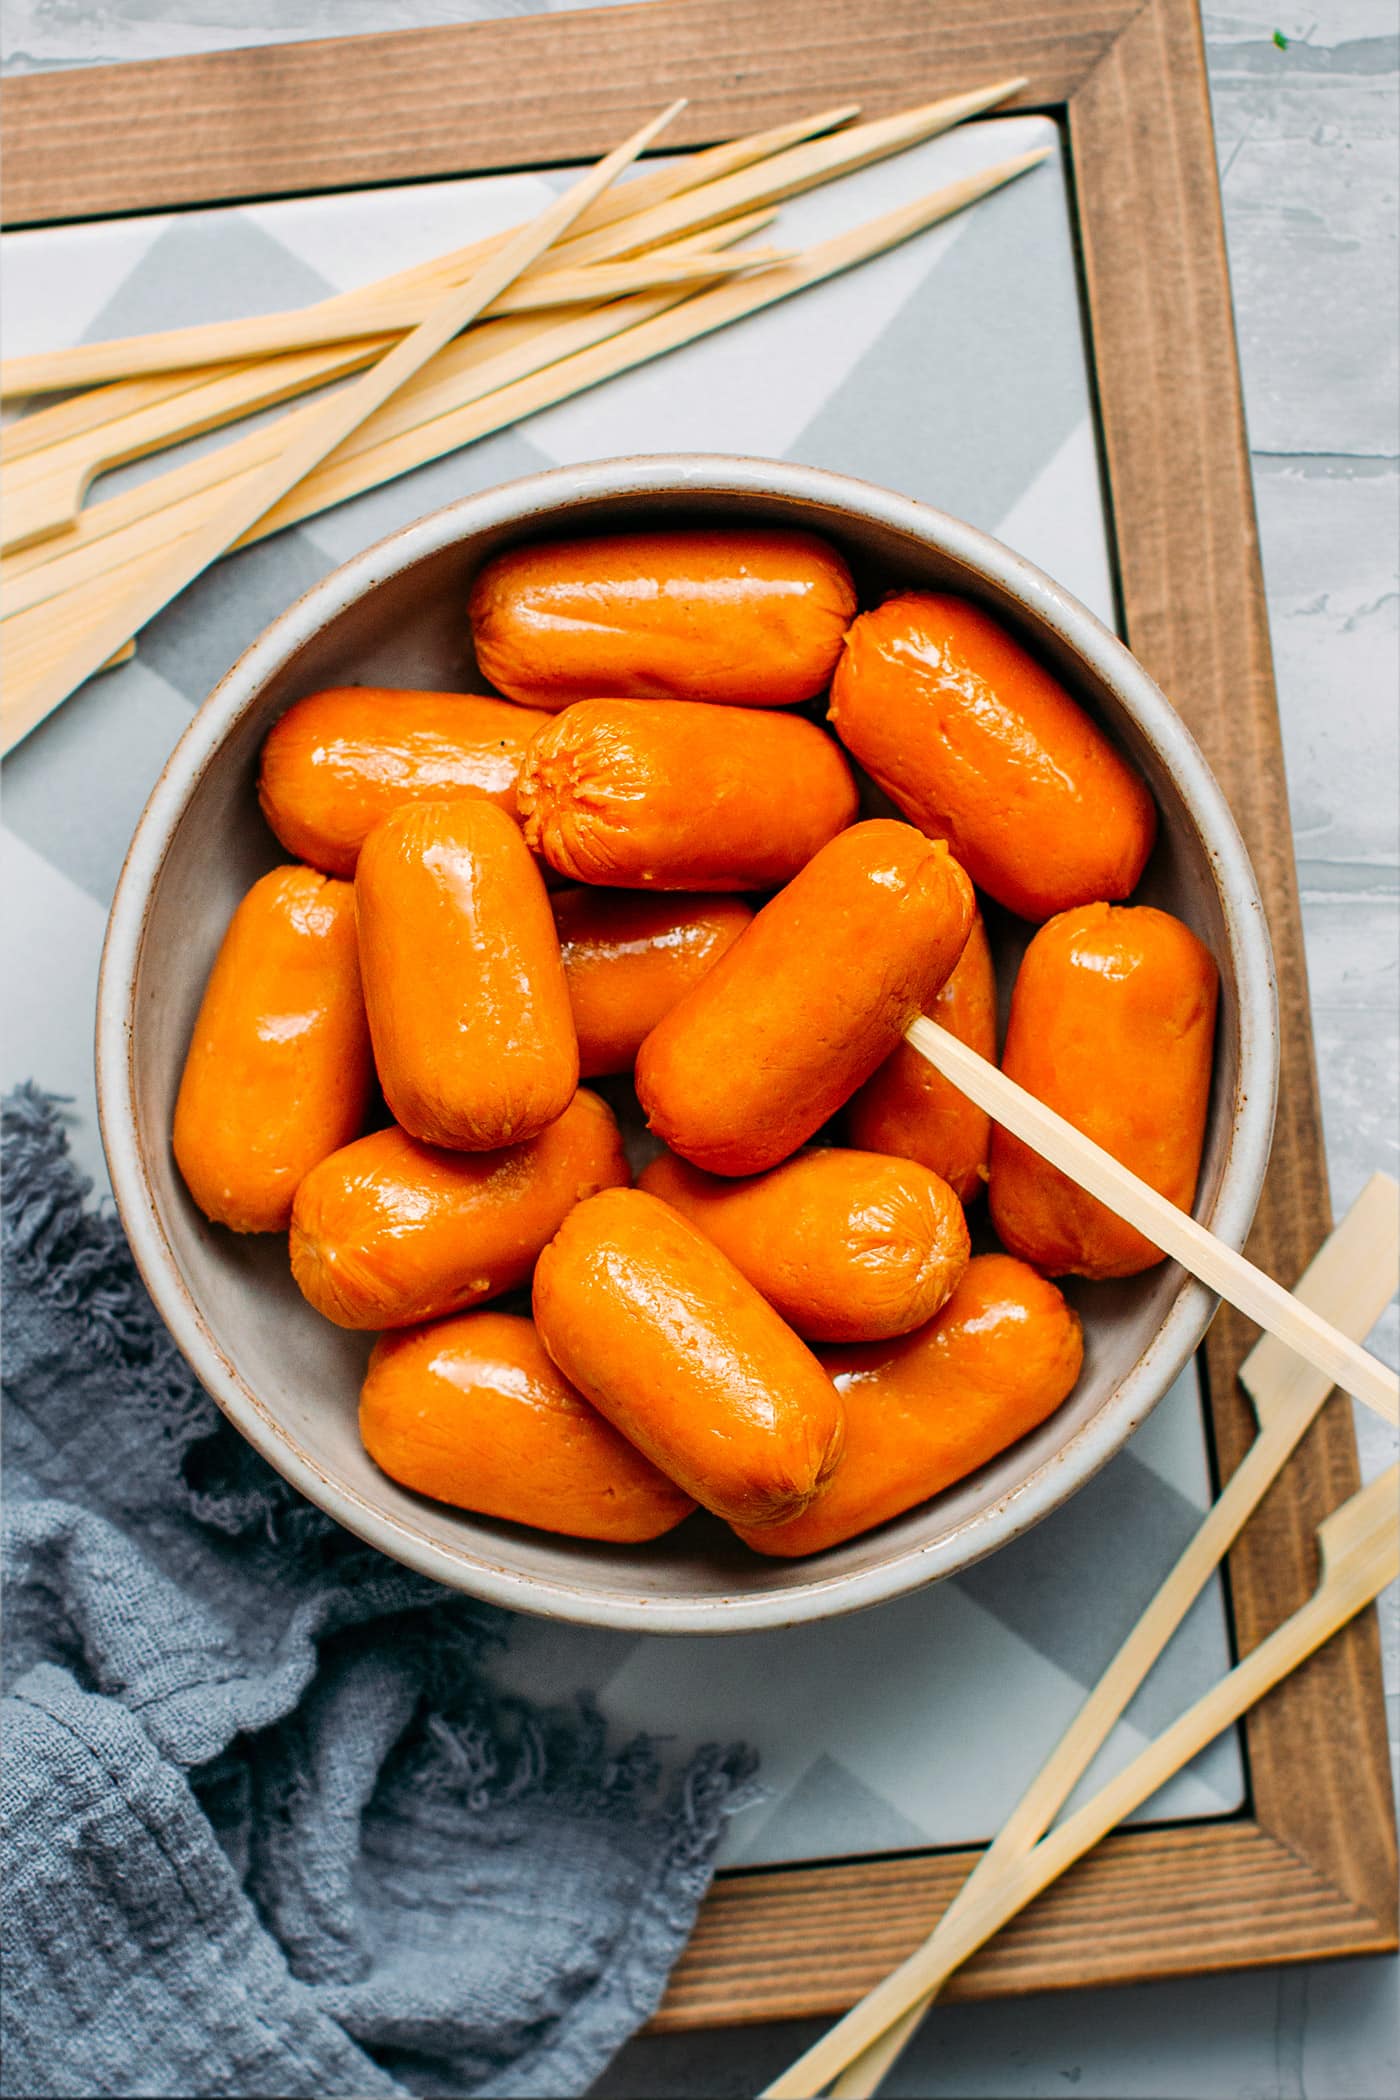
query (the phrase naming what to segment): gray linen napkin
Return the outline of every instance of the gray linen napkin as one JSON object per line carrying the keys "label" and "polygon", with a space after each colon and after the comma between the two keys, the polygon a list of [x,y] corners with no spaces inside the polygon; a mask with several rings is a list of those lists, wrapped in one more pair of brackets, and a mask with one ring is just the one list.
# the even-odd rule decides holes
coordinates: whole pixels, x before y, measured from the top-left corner
{"label": "gray linen napkin", "polygon": [[644,1740],[610,1757],[596,1714],[545,1715],[492,1691],[488,1651],[508,1633],[508,1617],[455,1596],[366,1548],[298,1497],[220,1418],[159,1324],[114,1218],[87,1208],[54,1101],[30,1086],[7,1098],[3,1113],[6,1400],[5,2093],[31,2095],[563,2095],[581,2092],[655,2006],[704,1892],[723,1819],[742,1800],[751,1762],[745,1752],[708,1750],[668,1783]]}

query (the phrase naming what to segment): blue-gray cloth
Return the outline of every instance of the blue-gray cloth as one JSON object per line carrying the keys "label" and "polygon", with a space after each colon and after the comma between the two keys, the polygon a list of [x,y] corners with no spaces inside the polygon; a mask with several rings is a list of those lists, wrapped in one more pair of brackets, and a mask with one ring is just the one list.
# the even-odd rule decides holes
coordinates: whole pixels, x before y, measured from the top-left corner
{"label": "blue-gray cloth", "polygon": [[6,1330],[5,2093],[29,2095],[561,2095],[581,2092],[655,2006],[708,1882],[719,1829],[748,1778],[744,1753],[709,1751],[668,1784],[644,1741],[610,1758],[595,1714],[543,1715],[495,1693],[482,1664],[510,1621],[406,1571],[341,1531],[274,1475],[216,1413],[157,1320],[115,1220],[86,1206],[54,1102],[29,1087],[8,1098],[3,1115]]}

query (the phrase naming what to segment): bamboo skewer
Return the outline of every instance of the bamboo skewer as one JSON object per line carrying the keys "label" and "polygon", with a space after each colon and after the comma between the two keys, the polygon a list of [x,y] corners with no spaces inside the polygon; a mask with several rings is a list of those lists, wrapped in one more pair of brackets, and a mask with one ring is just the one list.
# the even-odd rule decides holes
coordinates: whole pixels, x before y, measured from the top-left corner
{"label": "bamboo skewer", "polygon": [[[7,398],[132,380],[137,376],[174,375],[192,368],[304,349],[316,343],[341,343],[386,325],[378,315],[396,303],[408,317],[387,325],[402,328],[421,318],[428,301],[462,282],[521,229],[513,228],[306,307],[71,347],[0,362],[0,394]],[[848,104],[688,155],[644,173],[600,197],[574,222],[574,234],[600,234],[691,189],[704,187],[848,123],[858,112],[858,104]],[[596,260],[611,260],[625,253],[614,239],[598,243]]]}
{"label": "bamboo skewer", "polygon": [[208,381],[216,372],[192,369],[180,373],[118,382],[90,389],[23,415],[0,428],[0,464],[11,466],[45,449],[127,415],[140,412]]}
{"label": "bamboo skewer", "polygon": [[1209,1288],[1391,1423],[1400,1418],[1400,1381],[1392,1371],[1336,1329],[1184,1211],[1178,1209],[1085,1135],[937,1024],[920,1015],[910,1026],[905,1037],[941,1074],[994,1119],[1151,1240]]}
{"label": "bamboo skewer", "polygon": [[[44,369],[53,369],[58,358],[67,358],[76,372],[90,367],[89,377],[71,377],[69,384],[92,385],[118,369],[127,375],[149,376],[166,370],[260,361],[292,351],[331,348],[341,350],[372,337],[371,354],[378,354],[390,340],[417,325],[452,286],[451,279],[440,285],[366,300],[350,317],[311,307],[298,317],[278,314],[235,322],[212,323],[181,332],[195,354],[171,368],[160,336],[124,339],[52,354]],[[624,258],[525,273],[482,311],[485,318],[605,301],[673,283],[690,285],[781,259],[773,252],[701,259],[698,254],[671,254],[653,249]],[[594,237],[603,256],[618,235],[605,230]],[[297,341],[287,342],[293,320]]]}
{"label": "bamboo skewer", "polygon": [[984,1942],[1212,1741],[1366,1606],[1400,1573],[1400,1528],[1396,1524],[1395,1503],[1400,1467],[1392,1466],[1328,1517],[1317,1530],[1322,1572],[1313,1596],[1090,1800],[1008,1870],[994,1889],[921,1947],[764,2090],[760,2100],[810,2100],[915,2003],[934,1990]]}
{"label": "bamboo skewer", "polygon": [[[236,544],[247,544],[487,434],[727,325],[868,259],[969,206],[1046,159],[1041,148],[969,177],[812,247],[797,261],[677,300],[631,301],[632,316],[613,306],[608,337],[512,381],[502,364],[490,393],[405,430],[390,429],[390,418],[408,415],[411,388],[338,450],[251,527]],[[19,610],[3,627],[16,676],[42,665],[58,646],[49,621]],[[144,518],[152,531],[184,531],[183,518],[159,510],[148,485],[86,511],[77,533],[98,533],[100,513],[123,505],[122,525]],[[166,484],[185,474],[178,497],[200,492],[237,447],[228,444],[220,453],[161,478]],[[99,558],[99,569],[118,564],[148,543],[133,536],[113,539],[110,555]],[[22,564],[45,552],[38,548],[16,558]],[[469,351],[470,336],[446,355]],[[72,617],[86,618],[86,605],[77,605]],[[39,572],[70,560],[65,553]],[[100,572],[91,588],[102,588]]]}
{"label": "bamboo skewer", "polygon": [[[1334,1389],[1328,1377],[1302,1361],[1272,1336],[1262,1336],[1239,1370],[1240,1382],[1252,1399],[1261,1430],[1160,1588],[938,1924],[936,1937],[947,1933],[971,1906],[996,1886],[1006,1868],[1026,1855],[1049,1827],[1196,1599]],[[1400,1187],[1387,1175],[1375,1174],[1296,1286],[1296,1296],[1356,1340],[1363,1340],[1400,1285]],[[919,2026],[937,1990],[922,1996],[834,2081],[833,2100],[871,2100]]]}
{"label": "bamboo skewer", "polygon": [[[936,136],[995,106],[1027,83],[1018,77],[847,129],[836,137],[809,142],[725,179],[705,185],[628,220],[626,254],[698,228],[737,211],[774,205],[804,192],[839,174],[850,173]],[[560,263],[583,264],[600,258],[602,235],[575,236],[559,252]]]}
{"label": "bamboo skewer", "polygon": [[341,454],[330,458],[251,529],[247,541],[266,536],[500,428],[512,424],[650,360],[673,351],[879,255],[980,200],[1044,161],[1047,149],[1039,149],[964,179],[809,248],[795,261],[676,301],[603,342],[509,384],[500,384],[485,398],[448,412],[402,436],[384,437],[369,424]]}
{"label": "bamboo skewer", "polygon": [[[561,292],[616,297],[629,283],[698,277],[679,256],[700,246],[694,236],[716,228],[746,206],[771,204],[929,138],[994,105],[1025,83],[1012,79],[828,137],[811,136],[850,114],[843,109],[691,157],[687,172],[657,169],[618,190],[605,223],[556,249],[553,270],[527,273],[488,313],[518,301],[524,310]],[[167,360],[265,354],[296,339],[405,320],[409,310],[393,302],[416,301],[459,275],[465,261],[500,251],[501,236],[306,310],[77,348],[0,368],[11,385],[72,384],[121,372],[125,377]],[[71,526],[76,503],[60,472],[68,463],[57,461],[53,488],[26,494],[27,481],[7,511],[5,547],[15,553]],[[384,346],[378,340],[327,344],[324,373],[310,363],[297,368],[302,389],[349,370]],[[231,414],[242,382],[233,372],[205,365],[207,381],[229,381]],[[139,399],[140,408],[157,415],[160,394]],[[731,261],[704,274],[714,277],[744,266]],[[661,243],[663,260],[653,277],[645,274]],[[187,391],[187,374],[175,374],[173,390]],[[12,460],[38,447],[17,439],[23,448]],[[62,418],[71,403],[47,414]],[[600,274],[580,279],[582,268]]]}
{"label": "bamboo skewer", "polygon": [[[153,544],[180,536],[196,510],[206,510],[209,491],[258,469],[285,442],[286,418],[84,510],[72,532],[9,555],[0,566],[0,611],[7,623],[5,639],[14,644],[17,616],[102,575]],[[532,371],[615,334],[679,301],[683,292],[610,303],[582,316],[542,323],[538,318],[494,323],[469,332],[441,352],[347,443],[357,446],[416,429],[450,407],[472,402],[499,382]],[[293,429],[310,411],[299,408],[290,418]]]}
{"label": "bamboo skewer", "polygon": [[272,406],[373,360],[373,348],[352,348],[335,360],[316,352],[262,361],[178,390],[70,436],[6,466],[3,519],[0,523],[0,550],[12,555],[73,530],[91,482],[101,473],[178,442],[206,433],[241,415]]}
{"label": "bamboo skewer", "polygon": [[500,293],[525,267],[554,243],[573,220],[649,144],[682,105],[677,103],[615,150],[488,261],[467,283],[448,294],[429,315],[373,368],[317,408],[298,435],[283,444],[275,458],[229,491],[228,501],[204,527],[139,569],[139,576],[111,578],[94,598],[92,619],[73,632],[65,625],[60,653],[39,663],[32,654],[18,677],[13,666],[4,706],[4,734],[7,748],[123,644],[137,628],[234,541]]}
{"label": "bamboo skewer", "polygon": [[[186,502],[200,502],[206,490],[270,458],[295,424],[284,421],[274,429],[255,432],[124,492],[87,505],[68,534],[8,554],[0,564],[0,611],[8,619],[99,575],[161,537],[179,536]],[[583,314],[522,315],[471,329],[440,352],[363,427],[381,437],[413,427],[499,383],[605,339],[677,302],[685,293],[680,291],[610,303]],[[758,213],[691,236],[675,247],[703,253],[768,225],[771,216]],[[249,368],[273,373],[291,360],[279,357]],[[167,522],[139,527],[162,513]]]}
{"label": "bamboo skewer", "polygon": [[[119,343],[77,346],[83,358],[101,358],[121,370],[119,355],[133,341],[162,344],[161,370],[145,378],[121,378],[25,416],[0,430],[0,461],[12,463],[85,430],[164,401],[190,387],[233,374],[236,363],[192,365],[190,331],[176,330]],[[859,112],[853,103],[695,153],[651,170],[605,194],[575,221],[576,229],[611,227],[689,188],[697,188],[846,123]],[[369,297],[411,296],[426,291],[445,290],[500,247],[508,235],[502,233],[310,307],[255,318],[260,329],[279,323],[282,340],[277,353],[294,354],[306,347],[306,321],[332,313],[344,338],[347,314]],[[733,222],[727,237],[714,226],[652,253],[712,250],[726,238],[740,238],[740,225],[754,228],[769,223],[772,214],[754,214]],[[343,353],[367,361],[388,343],[352,340]],[[44,354],[46,359],[69,359],[78,353],[68,350]],[[73,368],[53,366],[53,376],[62,379]],[[614,254],[628,243],[619,235]]]}
{"label": "bamboo skewer", "polygon": [[[818,140],[815,155],[808,146],[794,152],[786,143],[794,138],[810,140],[813,133],[845,119],[849,112],[840,110],[690,157],[686,175],[673,167],[652,170],[601,199],[576,222],[581,228],[608,214],[612,230],[595,231],[587,250],[591,264],[600,256],[647,244],[665,233],[671,236],[669,252],[739,238],[739,224],[720,218],[752,195],[788,196],[838,174],[894,152],[987,107],[1022,84],[1014,79],[972,94],[951,98],[876,124],[856,127],[839,137]],[[15,586],[15,577],[28,574],[36,562],[82,552],[88,542],[164,508],[163,494],[173,502],[191,493],[190,477],[180,468],[162,479],[162,492],[153,494],[141,489],[80,514],[77,524],[53,548],[36,543],[8,555],[3,568],[6,617],[21,615],[71,583],[92,578],[102,564],[85,554],[73,573],[57,572],[43,582]],[[32,673],[53,657],[55,644],[51,636],[35,637],[12,627],[5,636],[14,664]],[[205,477],[231,478],[263,455],[224,447],[193,476],[195,494],[209,485]],[[643,240],[637,233],[635,206],[661,194],[690,192],[677,198],[680,216],[663,227],[651,222]],[[676,302],[668,300],[651,307],[619,312],[596,334],[586,328],[583,338],[595,340],[658,314]],[[443,260],[385,279],[376,290],[410,288],[443,275]],[[746,168],[741,189],[730,188],[717,200],[714,179],[737,161]],[[785,287],[769,269],[756,274],[766,289],[761,304],[800,286]],[[25,421],[63,423],[76,404],[64,403]],[[188,373],[166,381],[131,381],[127,389],[159,388],[167,384],[187,390]],[[135,408],[149,408],[161,398],[144,392],[125,395]],[[342,372],[355,345],[327,351]],[[696,327],[720,325],[709,308],[696,309]],[[432,458],[449,447],[445,428],[438,442],[421,454]],[[171,537],[184,537],[190,521],[171,518]],[[571,355],[581,344],[559,338],[557,354]],[[538,369],[544,358],[523,360],[519,377]],[[240,385],[235,368],[221,367],[213,373]],[[554,256],[561,259],[573,253],[577,243],[566,243],[555,249]],[[592,384],[597,376],[578,370],[574,385]],[[310,370],[303,374],[306,384],[318,384],[322,375]],[[343,305],[359,296],[352,293],[322,306]],[[389,471],[402,471],[415,462],[407,458]],[[139,559],[148,541],[144,535],[134,552]],[[753,166],[764,151],[770,155],[766,166]],[[465,254],[500,244],[480,243]],[[88,526],[98,510],[106,514]],[[93,610],[90,600],[78,613]],[[673,238],[690,228],[682,242]],[[752,216],[741,223],[750,226],[756,223]],[[85,415],[78,422],[91,428]],[[616,365],[625,370],[631,359]],[[23,432],[25,423],[11,428]],[[645,354],[656,354],[663,344]]]}
{"label": "bamboo skewer", "polygon": [[[253,360],[237,372],[108,425],[94,437],[78,437],[34,456],[29,469],[10,467],[0,551],[16,552],[72,529],[91,481],[100,473],[182,439],[203,433],[251,410],[272,405],[373,360],[393,339],[391,331],[345,349],[338,338],[328,338],[342,354],[329,360],[305,354]],[[486,310],[482,318],[569,306],[590,306],[673,284],[687,288],[791,260],[791,252],[767,247],[722,254],[692,247],[685,252],[653,252],[633,260],[546,273],[514,286]],[[420,296],[404,311],[404,326],[421,318],[427,304]],[[311,335],[312,349],[323,348]]]}

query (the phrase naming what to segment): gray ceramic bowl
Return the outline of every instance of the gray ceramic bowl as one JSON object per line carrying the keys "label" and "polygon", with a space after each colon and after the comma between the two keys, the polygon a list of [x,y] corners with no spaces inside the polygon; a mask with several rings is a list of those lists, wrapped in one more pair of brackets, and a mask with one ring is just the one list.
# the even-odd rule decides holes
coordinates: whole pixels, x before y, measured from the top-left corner
{"label": "gray ceramic bowl", "polygon": [[762,1561],[702,1515],[651,1547],[621,1548],[563,1540],[456,1512],[399,1488],[371,1464],[356,1435],[357,1388],[370,1341],[330,1327],[299,1298],[280,1237],[241,1238],[205,1223],[174,1170],[169,1133],[180,1069],[205,975],[238,898],[281,854],[258,814],[254,786],[259,747],[272,722],[301,694],[336,682],[480,689],[463,615],[468,584],[489,554],[521,538],[695,519],[799,525],[825,533],[845,550],[867,603],[895,584],[953,589],[977,598],[1051,664],[1148,777],[1162,815],[1159,844],[1138,895],[1187,919],[1219,960],[1223,989],[1215,1077],[1196,1215],[1236,1247],[1245,1240],[1268,1159],[1276,1084],[1276,1004],[1269,941],[1253,875],[1225,801],[1180,719],[1122,644],[1044,575],[971,527],[905,498],[830,473],[761,460],[677,456],[604,462],[520,480],[425,517],[330,574],[272,625],[213,692],[176,748],[143,813],[115,897],[102,967],[97,1030],[99,1109],[119,1212],[152,1297],[198,1376],[240,1431],[293,1484],[352,1531],[425,1574],[508,1607],[589,1624],[668,1632],[719,1633],[815,1620],[885,1600],[945,1576],[1005,1544],[1069,1497],[1125,1442],[1182,1369],[1205,1329],[1215,1301],[1174,1266],[1076,1293],[1086,1320],[1086,1365],[1076,1392],[1047,1423],[974,1476],[883,1528],[806,1562]]}

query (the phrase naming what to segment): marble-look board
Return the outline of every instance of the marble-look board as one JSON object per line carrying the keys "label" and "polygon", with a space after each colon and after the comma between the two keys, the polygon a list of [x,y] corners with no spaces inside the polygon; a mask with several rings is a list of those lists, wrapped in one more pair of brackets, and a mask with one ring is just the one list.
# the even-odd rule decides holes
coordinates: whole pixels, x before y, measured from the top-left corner
{"label": "marble-look board", "polygon": [[[1024,117],[972,126],[787,206],[776,239],[820,237],[1038,143],[1057,156],[1022,182],[872,265],[317,518],[220,566],[145,631],[134,663],[96,680],[16,751],[5,770],[6,974],[19,992],[4,1054],[7,1080],[31,1075],[74,1095],[74,1144],[98,1174],[88,1061],[94,973],[104,912],[128,834],[162,759],[202,695],[269,618],[335,562],[436,503],[534,469],[627,451],[688,450],[784,454],[901,487],[990,529],[1047,568],[1109,622],[1113,595],[1059,139],[1048,120]],[[617,1730],[662,1733],[678,1750],[714,1737],[752,1740],[761,1753],[764,1797],[730,1824],[723,1859],[743,1864],[894,1851],[990,1837],[1188,1536],[1210,1493],[1199,1392],[1189,1373],[1125,1454],[1045,1526],[957,1580],[842,1623],[701,1644],[521,1623],[503,1667],[535,1699],[591,1693]],[[527,215],[562,178],[523,175],[14,234],[5,242],[9,351],[315,299]],[[1210,1591],[1104,1751],[1090,1782],[1124,1761],[1227,1666],[1223,1599]],[[1227,1814],[1243,1801],[1241,1753],[1231,1734],[1148,1805],[1146,1819]]]}

